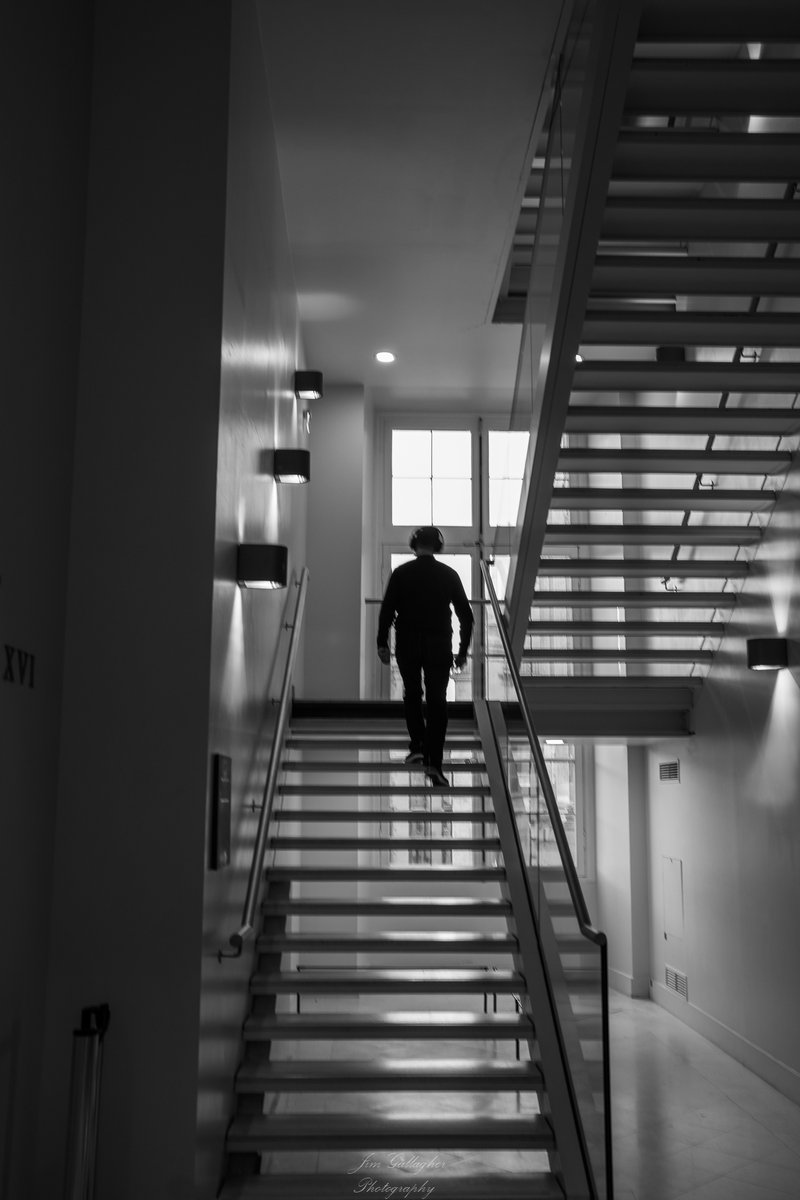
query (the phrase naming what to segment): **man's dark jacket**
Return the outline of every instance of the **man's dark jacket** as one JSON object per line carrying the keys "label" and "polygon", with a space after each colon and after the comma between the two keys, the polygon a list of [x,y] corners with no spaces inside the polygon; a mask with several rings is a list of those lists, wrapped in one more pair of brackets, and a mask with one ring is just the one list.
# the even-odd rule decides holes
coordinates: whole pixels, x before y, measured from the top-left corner
{"label": "man's dark jacket", "polygon": [[402,646],[404,641],[420,634],[452,636],[451,605],[455,611],[460,627],[459,655],[465,655],[469,645],[473,624],[473,615],[460,578],[455,570],[437,560],[431,555],[421,555],[413,560],[402,564],[393,571],[388,583],[379,614],[377,644],[379,648],[388,646],[389,629],[394,620],[398,644]]}

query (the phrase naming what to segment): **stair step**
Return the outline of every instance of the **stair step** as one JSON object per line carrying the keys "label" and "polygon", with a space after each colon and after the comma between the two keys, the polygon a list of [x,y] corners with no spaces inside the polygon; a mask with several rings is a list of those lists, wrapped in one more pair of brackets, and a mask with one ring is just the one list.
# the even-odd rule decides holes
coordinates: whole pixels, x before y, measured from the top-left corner
{"label": "stair step", "polygon": [[236,1077],[236,1091],[241,1094],[271,1091],[345,1092],[410,1090],[415,1091],[484,1091],[488,1090],[539,1091],[544,1087],[541,1073],[536,1065],[528,1061],[465,1059],[449,1060],[378,1058],[370,1060],[282,1060],[241,1066]]}
{"label": "stair step", "polygon": [[[398,729],[396,733],[378,731],[372,732],[354,731],[352,725],[335,730],[326,727],[326,732],[299,729],[293,725],[284,744],[290,748],[339,751],[343,749],[392,750],[408,752],[409,743],[407,731]],[[448,727],[446,755],[466,750],[482,752],[482,744],[479,737],[474,734],[454,732]]]}
{"label": "stair step", "polygon": [[[267,899],[262,902],[262,912],[280,914],[341,916],[345,915],[394,917],[429,916],[435,913],[437,921],[448,917],[505,916],[511,913],[510,903],[501,899],[476,899],[456,897],[420,897],[413,899],[388,897],[377,900],[333,900],[329,898],[285,900],[280,901]],[[572,915],[572,906],[564,902]]]}
{"label": "stair step", "polygon": [[[355,836],[351,837],[296,836],[279,834],[268,839],[269,848],[275,850],[296,850],[305,851],[316,850],[332,852],[347,850],[395,850],[400,851],[423,850],[460,850],[493,853],[500,853],[500,841],[496,838],[457,838],[442,836],[435,838],[414,837],[404,838]],[[425,814],[420,814],[418,820],[426,820]]]}
{"label": "stair step", "polygon": [[292,933],[274,936],[264,935],[257,939],[257,948],[259,953],[304,951],[318,953],[447,953],[514,952],[518,946],[517,939],[506,933],[476,933],[383,931],[379,933],[349,937],[318,933]]}
{"label": "stair step", "polygon": [[[422,773],[423,769],[421,763],[409,764],[402,761],[381,760],[377,761],[329,761],[302,759],[295,761],[282,761],[282,769],[288,773],[329,773],[333,774],[348,773]],[[448,771],[486,773],[485,764],[481,761],[459,761],[451,759],[444,762]]]}
{"label": "stair step", "polygon": [[[437,796],[458,797],[489,796],[490,790],[487,784],[465,784],[453,785],[447,788],[434,787],[430,784],[389,785],[381,783],[377,784],[301,784],[280,784],[276,790],[283,796],[345,796],[368,795],[428,796],[433,794]],[[446,763],[445,775],[450,769]]]}
{"label": "stair step", "polygon": [[309,994],[413,993],[418,994],[463,993],[516,993],[525,989],[524,978],[516,972],[503,970],[431,968],[391,968],[381,969],[366,968],[346,971],[321,969],[306,969],[301,972],[254,972],[249,986],[252,994],[271,995],[278,993]]}
{"label": "stair step", "polygon": [[429,1149],[554,1150],[555,1144],[551,1128],[543,1117],[528,1115],[495,1118],[481,1114],[455,1118],[433,1119],[427,1114],[412,1118],[398,1118],[359,1114],[352,1116],[319,1112],[311,1114],[234,1118],[228,1133],[227,1148],[230,1153],[239,1153],[320,1149],[354,1150],[411,1148],[415,1150]]}
{"label": "stair step", "polygon": [[356,822],[371,823],[424,821],[434,823],[454,821],[479,824],[496,823],[496,817],[493,811],[482,811],[459,812],[454,811],[436,812],[406,809],[402,810],[383,809],[363,810],[349,810],[301,809],[283,808],[273,812],[271,820],[281,822]]}
{"label": "stair step", "polygon": [[532,1024],[527,1016],[515,1013],[487,1014],[459,1011],[441,1011],[433,1012],[412,1010],[375,1013],[317,1013],[307,1014],[287,1013],[248,1017],[244,1025],[245,1042],[287,1040],[293,1041],[322,1040],[348,1041],[360,1039],[375,1040],[439,1040],[445,1037],[449,1040],[464,1039],[469,1041],[525,1039],[533,1034]]}
{"label": "stair step", "polygon": [[[492,1173],[448,1174],[439,1169],[420,1175],[397,1171],[387,1166],[369,1177],[365,1171],[358,1179],[378,1178],[380,1185],[389,1180],[389,1186],[402,1187],[427,1178],[429,1184],[435,1186],[435,1200],[564,1200],[564,1194],[553,1175],[547,1172],[511,1173],[507,1171]],[[221,1200],[341,1200],[347,1194],[352,1194],[356,1185],[350,1186],[343,1182],[342,1174],[296,1175],[264,1175],[232,1180],[225,1183],[219,1195]],[[398,1190],[396,1196],[405,1195]]]}
{"label": "stair step", "polygon": [[304,882],[308,881],[333,882],[373,881],[386,883],[427,881],[439,883],[460,882],[502,882],[505,878],[505,869],[497,867],[458,867],[445,864],[432,867],[427,865],[383,868],[357,868],[313,866],[274,866],[267,869],[267,882],[273,881],[278,882],[285,881]]}

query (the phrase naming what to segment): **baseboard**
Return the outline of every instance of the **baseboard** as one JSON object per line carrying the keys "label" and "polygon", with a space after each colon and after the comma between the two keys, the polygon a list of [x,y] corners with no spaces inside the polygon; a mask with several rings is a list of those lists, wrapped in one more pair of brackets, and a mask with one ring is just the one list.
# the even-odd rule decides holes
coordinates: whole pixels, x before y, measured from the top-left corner
{"label": "baseboard", "polygon": [[633,977],[613,968],[609,967],[608,970],[609,987],[627,996],[633,997],[632,987],[633,985]]}
{"label": "baseboard", "polygon": [[649,978],[632,976],[610,967],[608,971],[609,981],[609,987],[629,997],[637,999],[642,998],[649,998],[650,994],[649,985]]}
{"label": "baseboard", "polygon": [[800,1105],[800,1072],[777,1059],[698,1007],[676,995],[662,984],[653,983],[650,993],[652,999],[688,1026],[711,1042],[795,1103]]}

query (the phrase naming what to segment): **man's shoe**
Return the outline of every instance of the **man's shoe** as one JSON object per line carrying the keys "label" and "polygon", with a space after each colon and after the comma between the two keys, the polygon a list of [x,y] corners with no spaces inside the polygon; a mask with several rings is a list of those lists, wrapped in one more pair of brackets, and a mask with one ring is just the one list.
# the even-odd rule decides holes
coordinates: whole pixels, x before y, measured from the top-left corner
{"label": "man's shoe", "polygon": [[425,768],[425,773],[432,786],[443,788],[450,788],[450,783],[440,767],[429,766]]}
{"label": "man's shoe", "polygon": [[411,751],[404,760],[406,764],[413,765],[423,765],[425,760],[423,753],[419,751]]}

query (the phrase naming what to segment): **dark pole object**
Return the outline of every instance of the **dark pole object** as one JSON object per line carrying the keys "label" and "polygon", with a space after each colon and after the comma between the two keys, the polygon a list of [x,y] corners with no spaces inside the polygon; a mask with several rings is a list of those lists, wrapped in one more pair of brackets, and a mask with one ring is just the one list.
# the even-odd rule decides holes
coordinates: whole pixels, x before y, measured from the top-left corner
{"label": "dark pole object", "polygon": [[102,1058],[102,1043],[110,1022],[110,1007],[106,1004],[82,1009],[80,1028],[73,1031],[73,1042],[66,1170],[64,1196],[65,1200],[94,1200]]}

